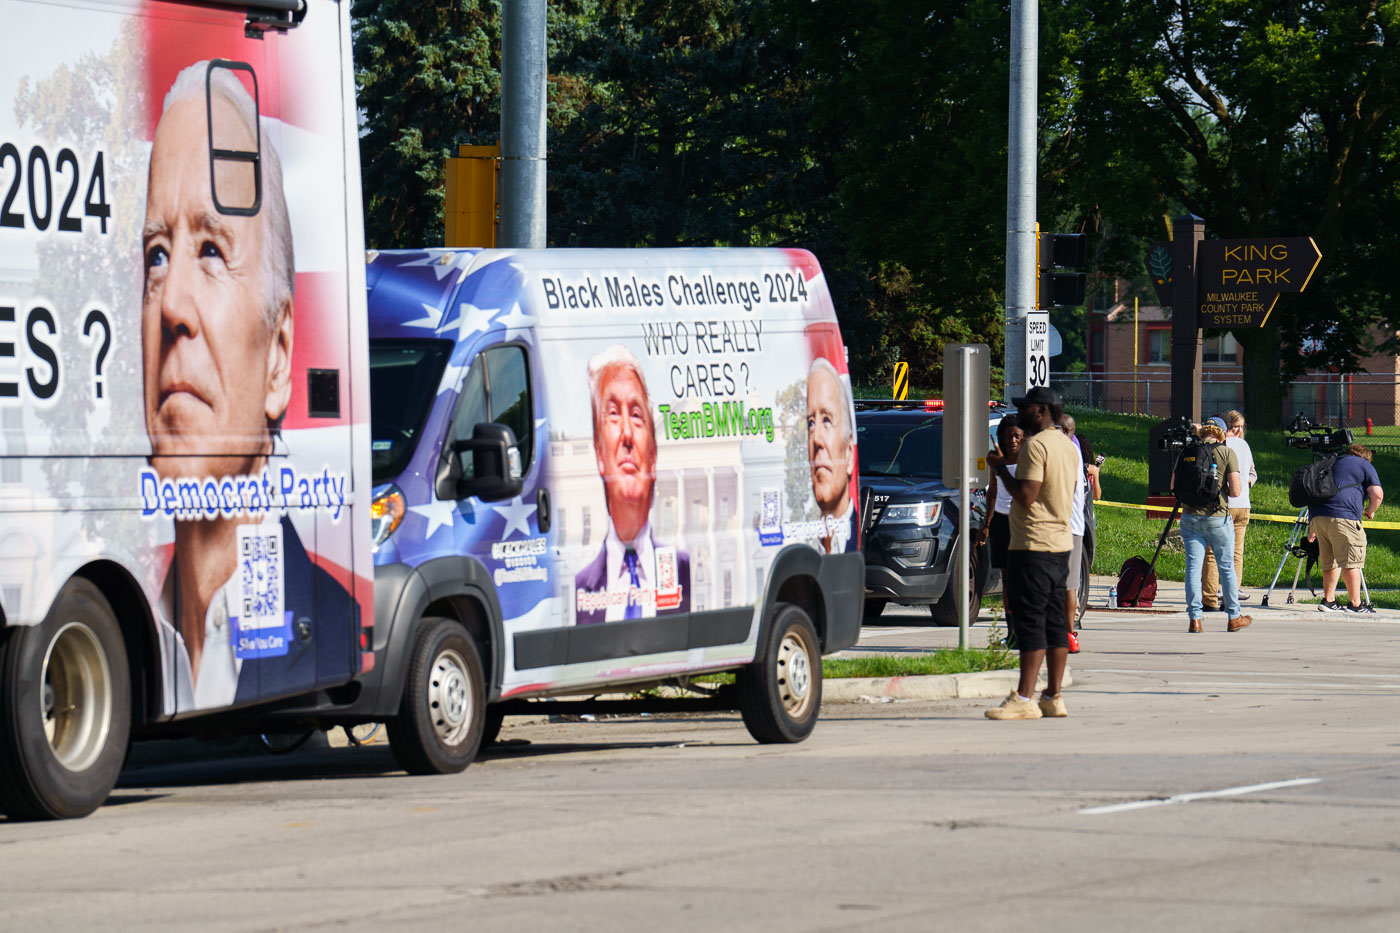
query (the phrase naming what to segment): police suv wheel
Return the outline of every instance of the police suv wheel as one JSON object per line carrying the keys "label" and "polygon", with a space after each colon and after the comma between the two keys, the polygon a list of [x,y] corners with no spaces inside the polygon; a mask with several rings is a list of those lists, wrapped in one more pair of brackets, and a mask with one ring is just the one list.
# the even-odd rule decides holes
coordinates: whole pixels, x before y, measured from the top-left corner
{"label": "police suv wheel", "polygon": [[18,819],[74,818],[87,815],[103,803],[116,783],[127,751],[130,728],[130,673],[120,629],[109,603],[95,584],[77,577],[64,586],[41,625],[0,630],[0,810]]}
{"label": "police suv wheel", "polygon": [[781,604],[753,663],[737,674],[740,711],[747,729],[758,742],[767,744],[800,742],[808,736],[815,726],[820,711],[822,678],[820,644],[814,627],[805,610],[793,604]]}
{"label": "police suv wheel", "polygon": [[475,641],[457,621],[444,618],[426,618],[419,625],[398,714],[386,724],[392,752],[404,770],[414,774],[459,773],[475,759],[481,745],[486,712],[483,669]]}

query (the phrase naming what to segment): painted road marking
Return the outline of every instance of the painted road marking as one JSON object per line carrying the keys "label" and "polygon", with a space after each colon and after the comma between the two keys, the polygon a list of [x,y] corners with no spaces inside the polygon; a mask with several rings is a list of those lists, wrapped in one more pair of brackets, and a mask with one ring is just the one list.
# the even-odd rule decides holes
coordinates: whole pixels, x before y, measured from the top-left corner
{"label": "painted road marking", "polygon": [[1300,778],[1280,781],[1234,787],[1211,791],[1180,794],[1165,798],[1153,798],[1125,803],[1081,809],[1077,812],[1086,815],[1100,815],[1181,803],[1187,803],[1199,800],[1242,795],[1319,783],[1321,778]]}

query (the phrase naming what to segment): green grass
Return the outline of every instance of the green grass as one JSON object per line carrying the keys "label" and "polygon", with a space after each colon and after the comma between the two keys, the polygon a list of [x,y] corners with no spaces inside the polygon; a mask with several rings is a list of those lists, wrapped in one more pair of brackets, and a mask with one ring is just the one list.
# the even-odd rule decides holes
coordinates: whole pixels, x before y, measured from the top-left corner
{"label": "green grass", "polygon": [[950,649],[916,655],[871,655],[853,658],[823,658],[823,676],[828,679],[863,677],[884,677],[965,673],[1013,669],[1018,666],[1018,654],[1002,649]]}
{"label": "green grass", "polygon": [[[1146,433],[1160,419],[1072,408],[1078,432],[1092,442],[1095,452],[1107,455],[1100,477],[1105,500],[1129,503],[1145,503],[1147,491]],[[1164,520],[1148,521],[1140,511],[1109,507],[1097,509],[1098,533],[1093,571],[1097,574],[1116,575],[1124,560],[1136,554],[1150,560]],[[1292,516],[1298,512],[1288,502],[1288,483],[1293,470],[1307,460],[1307,452],[1285,447],[1282,435],[1253,430],[1246,435],[1255,458],[1259,479],[1251,492],[1251,512]],[[1400,583],[1400,531],[1369,530],[1366,575],[1375,605],[1400,609],[1400,591],[1389,589]],[[1282,523],[1251,521],[1246,536],[1243,584],[1251,588],[1267,588],[1278,566],[1291,525]],[[1155,569],[1160,580],[1184,580],[1184,554],[1178,537],[1168,540]],[[1400,489],[1400,448],[1375,448],[1373,461],[1384,487]],[[1400,508],[1391,501],[1384,503],[1375,520],[1400,523]],[[1285,592],[1291,583],[1296,561],[1290,557],[1279,583]],[[1314,580],[1320,594],[1319,572],[1314,570]]]}
{"label": "green grass", "polygon": [[[949,648],[916,655],[868,655],[855,658],[824,658],[822,664],[824,678],[833,679],[967,673],[1011,669],[1018,667],[1018,654],[1006,649],[994,632],[994,646],[986,649],[959,649]],[[696,676],[694,683],[715,686],[734,683],[734,674],[729,672]]]}

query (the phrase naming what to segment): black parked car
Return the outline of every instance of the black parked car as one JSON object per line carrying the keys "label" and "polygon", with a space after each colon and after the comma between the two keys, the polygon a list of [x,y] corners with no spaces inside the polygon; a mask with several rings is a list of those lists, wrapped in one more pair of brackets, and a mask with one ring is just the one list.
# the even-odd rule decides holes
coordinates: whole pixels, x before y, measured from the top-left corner
{"label": "black parked car", "polygon": [[[902,402],[855,400],[862,503],[866,503],[863,549],[866,560],[865,593],[865,620],[877,619],[888,603],[928,606],[933,622],[941,627],[958,625],[954,578],[957,563],[958,489],[942,484],[942,402]],[[1001,591],[1000,574],[991,568],[986,546],[973,553],[971,561],[972,613],[974,619],[983,595]],[[1094,545],[1094,520],[1091,498],[1086,504],[1086,529],[1078,611],[1084,612]],[[970,530],[975,537],[986,517],[985,489],[972,490]],[[998,405],[991,410],[988,450],[994,442],[996,428],[1006,410]]]}
{"label": "black parked car", "polygon": [[[954,580],[957,563],[958,489],[942,484],[942,411],[927,402],[855,401],[862,502],[867,502],[863,551],[866,558],[865,620],[879,617],[887,603],[928,606],[934,623],[941,626],[958,625]],[[988,590],[989,563],[985,545],[972,555],[972,613],[975,618],[982,594]],[[983,490],[973,490],[970,529],[974,535],[982,528],[985,510]],[[1000,414],[993,415],[993,431]]]}

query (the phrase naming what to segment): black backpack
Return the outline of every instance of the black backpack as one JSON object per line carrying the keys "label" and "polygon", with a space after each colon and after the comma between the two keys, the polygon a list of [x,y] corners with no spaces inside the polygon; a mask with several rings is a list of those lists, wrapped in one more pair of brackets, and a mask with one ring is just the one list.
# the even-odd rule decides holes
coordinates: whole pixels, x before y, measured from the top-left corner
{"label": "black backpack", "polygon": [[1334,454],[1306,464],[1294,471],[1291,478],[1289,495],[1290,503],[1297,508],[1321,505],[1335,496],[1342,489],[1355,487],[1361,484],[1351,484],[1341,487],[1337,487],[1334,476],[1334,469],[1339,457]]}
{"label": "black backpack", "polygon": [[1178,501],[1189,508],[1213,510],[1218,509],[1222,478],[1217,471],[1213,445],[1208,445],[1198,439],[1193,438],[1186,443],[1175,465],[1173,491]]}

